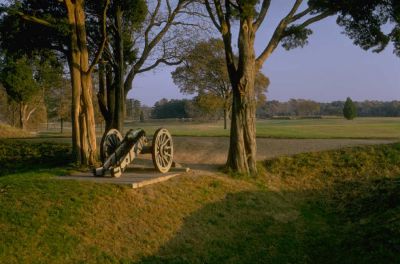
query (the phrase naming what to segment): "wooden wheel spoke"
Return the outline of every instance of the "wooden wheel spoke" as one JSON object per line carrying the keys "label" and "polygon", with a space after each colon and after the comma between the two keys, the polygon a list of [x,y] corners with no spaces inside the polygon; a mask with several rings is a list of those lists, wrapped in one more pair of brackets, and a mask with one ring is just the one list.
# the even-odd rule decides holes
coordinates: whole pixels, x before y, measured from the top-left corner
{"label": "wooden wheel spoke", "polygon": [[171,140],[172,139],[168,138],[167,139],[162,145],[162,147],[167,145]]}
{"label": "wooden wheel spoke", "polygon": [[163,173],[167,172],[170,168],[172,164],[173,158],[173,145],[172,138],[169,132],[163,128],[159,128],[155,133],[153,137],[153,144],[152,148],[153,162],[157,170]]}
{"label": "wooden wheel spoke", "polygon": [[110,155],[115,151],[121,142],[123,138],[119,131],[115,129],[110,129],[105,135],[102,139],[101,146],[100,144],[101,152],[101,158],[104,163]]}

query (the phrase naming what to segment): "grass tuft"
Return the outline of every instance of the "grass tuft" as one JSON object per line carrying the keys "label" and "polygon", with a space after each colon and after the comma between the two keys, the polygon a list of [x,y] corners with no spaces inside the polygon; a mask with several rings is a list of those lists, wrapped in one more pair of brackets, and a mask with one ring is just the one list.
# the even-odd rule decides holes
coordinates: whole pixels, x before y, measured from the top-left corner
{"label": "grass tuft", "polygon": [[21,138],[30,137],[32,136],[29,132],[16,128],[10,126],[5,124],[0,123],[0,138]]}

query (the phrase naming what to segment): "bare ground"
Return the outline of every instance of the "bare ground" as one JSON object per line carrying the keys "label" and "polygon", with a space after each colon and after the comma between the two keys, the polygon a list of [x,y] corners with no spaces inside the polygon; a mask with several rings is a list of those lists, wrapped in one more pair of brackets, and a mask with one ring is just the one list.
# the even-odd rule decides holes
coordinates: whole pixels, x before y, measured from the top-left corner
{"label": "bare ground", "polygon": [[[174,149],[175,160],[179,163],[186,165],[193,169],[209,170],[225,163],[229,146],[229,138],[223,137],[174,137]],[[334,149],[339,149],[344,147],[379,144],[384,144],[393,143],[393,140],[375,140],[353,139],[280,139],[258,138],[257,143],[258,148],[257,155],[258,160],[263,160],[284,155],[291,155],[306,152],[313,152]]]}
{"label": "bare ground", "polygon": [[[192,169],[207,171],[215,171],[217,167],[223,165],[226,161],[229,145],[229,137],[185,137],[173,136],[174,146],[174,160],[179,163]],[[354,146],[382,144],[389,144],[397,141],[392,139],[284,139],[262,138],[257,138],[257,148],[258,146],[257,156],[258,160],[263,160],[285,155],[292,155],[307,152],[314,152]],[[26,140],[35,142],[50,141],[66,143],[70,143],[72,139],[66,138],[31,138]],[[141,155],[137,163],[141,164],[143,161],[151,167],[151,155]]]}

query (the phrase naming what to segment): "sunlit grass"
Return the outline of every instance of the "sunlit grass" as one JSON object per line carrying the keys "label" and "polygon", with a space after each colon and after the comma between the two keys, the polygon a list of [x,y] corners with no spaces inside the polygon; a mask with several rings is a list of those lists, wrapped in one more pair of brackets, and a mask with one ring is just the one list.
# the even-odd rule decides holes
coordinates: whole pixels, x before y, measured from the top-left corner
{"label": "sunlit grass", "polygon": [[[284,138],[358,138],[362,139],[375,138],[388,138],[395,139],[400,138],[400,118],[360,118],[350,121],[340,118],[329,118],[325,119],[311,119],[289,120],[257,120],[257,137]],[[223,130],[223,122],[207,123],[175,122],[150,122],[140,123],[138,122],[129,124],[126,129],[140,127],[145,129],[148,134],[152,134],[159,126],[165,126],[171,131],[173,135],[180,136],[229,136],[229,129]]]}
{"label": "sunlit grass", "polygon": [[400,257],[398,249],[400,241],[400,195],[400,144],[362,147],[284,157],[260,163],[261,174],[257,177],[237,179],[216,173],[200,174],[190,173],[163,183],[135,190],[121,186],[62,180],[56,178],[69,172],[64,168],[56,169],[45,168],[33,169],[28,172],[17,172],[0,177],[0,263],[245,263],[395,263]]}

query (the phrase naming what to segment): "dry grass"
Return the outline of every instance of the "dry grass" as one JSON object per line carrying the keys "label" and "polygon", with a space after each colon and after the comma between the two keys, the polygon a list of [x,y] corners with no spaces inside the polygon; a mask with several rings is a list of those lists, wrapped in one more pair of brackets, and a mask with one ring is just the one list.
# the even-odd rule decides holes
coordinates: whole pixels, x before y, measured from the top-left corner
{"label": "dry grass", "polygon": [[32,134],[26,131],[16,128],[10,126],[5,124],[0,123],[0,138],[20,138],[31,137],[32,135]]}
{"label": "dry grass", "polygon": [[96,184],[64,180],[58,180],[53,176],[66,172],[45,170],[2,176],[0,182],[0,263],[337,263],[398,263],[400,242],[399,207],[400,144],[389,145],[357,148],[277,158],[262,164],[261,177],[235,179],[222,174],[192,172],[163,183],[134,190],[124,187],[106,184]]}

